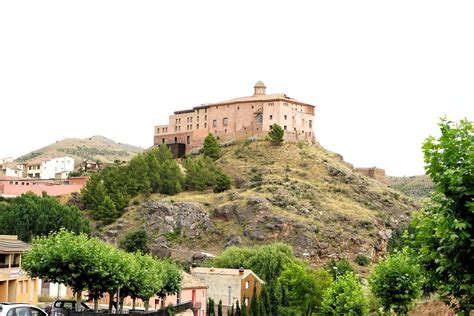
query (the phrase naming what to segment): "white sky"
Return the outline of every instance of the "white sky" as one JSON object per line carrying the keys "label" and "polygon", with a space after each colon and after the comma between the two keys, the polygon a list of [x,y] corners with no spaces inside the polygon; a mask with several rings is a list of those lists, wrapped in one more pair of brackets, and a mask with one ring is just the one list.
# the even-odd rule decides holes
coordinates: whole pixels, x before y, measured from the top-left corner
{"label": "white sky", "polygon": [[211,102],[253,94],[253,84],[260,79],[267,85],[267,93],[285,93],[294,98],[316,105],[315,134],[323,146],[344,156],[345,160],[359,166],[377,166],[385,169],[389,175],[411,175],[423,173],[421,143],[428,135],[437,133],[438,118],[446,114],[453,121],[465,117],[472,120],[474,111],[474,1],[261,1],[18,1],[0,0],[0,157],[20,155],[66,137],[86,137],[99,134],[121,142],[147,147],[152,145],[154,125],[165,124],[173,111]]}

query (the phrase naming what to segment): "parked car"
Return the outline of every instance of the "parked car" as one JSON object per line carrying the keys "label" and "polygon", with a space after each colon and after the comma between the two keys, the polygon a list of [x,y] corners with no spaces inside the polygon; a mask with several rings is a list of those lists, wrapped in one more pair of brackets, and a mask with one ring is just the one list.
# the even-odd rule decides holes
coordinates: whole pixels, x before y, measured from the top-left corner
{"label": "parked car", "polygon": [[33,305],[28,304],[14,303],[0,303],[0,316],[47,316],[47,313],[43,310]]}
{"label": "parked car", "polygon": [[[48,314],[48,315],[55,316],[65,316],[69,315],[69,311],[75,311],[76,304],[76,300],[71,300],[59,299],[54,301],[51,305],[45,307],[45,309]],[[81,304],[79,307],[79,311],[92,311],[85,303],[81,302]]]}

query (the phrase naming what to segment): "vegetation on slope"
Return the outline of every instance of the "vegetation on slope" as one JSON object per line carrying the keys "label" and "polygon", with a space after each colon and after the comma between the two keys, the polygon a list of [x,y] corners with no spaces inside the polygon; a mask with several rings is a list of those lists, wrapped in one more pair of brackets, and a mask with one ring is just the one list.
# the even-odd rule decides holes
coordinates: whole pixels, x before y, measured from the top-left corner
{"label": "vegetation on slope", "polygon": [[112,140],[102,136],[91,136],[93,137],[83,139],[69,138],[59,141],[21,156],[17,160],[25,162],[41,158],[47,158],[63,156],[68,156],[74,158],[76,165],[85,160],[100,161],[104,163],[112,163],[118,161],[128,161],[137,154],[143,151],[143,148],[125,144],[117,143]]}
{"label": "vegetation on slope", "polygon": [[418,200],[425,201],[430,198],[434,190],[433,182],[431,180],[428,175],[417,175],[419,176],[399,177],[386,177],[388,182],[388,186],[393,189],[401,192],[408,196]]}

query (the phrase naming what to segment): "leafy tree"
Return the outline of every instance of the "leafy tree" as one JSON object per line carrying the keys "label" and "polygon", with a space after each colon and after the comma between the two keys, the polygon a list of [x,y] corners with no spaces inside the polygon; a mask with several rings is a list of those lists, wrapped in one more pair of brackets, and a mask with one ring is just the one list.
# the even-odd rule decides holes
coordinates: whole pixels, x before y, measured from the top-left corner
{"label": "leafy tree", "polygon": [[268,137],[271,142],[275,145],[278,145],[282,143],[283,142],[284,132],[284,131],[281,126],[275,123],[272,126],[271,130],[268,133]]}
{"label": "leafy tree", "polygon": [[337,282],[335,282],[329,287],[324,296],[322,303],[323,313],[329,315],[368,315],[368,303],[365,297],[360,283],[357,276],[353,272],[349,272],[337,278]]}
{"label": "leafy tree", "polygon": [[331,276],[325,269],[313,270],[306,263],[300,262],[291,262],[285,266],[285,268],[278,279],[279,284],[282,286],[286,293],[289,307],[299,311],[300,315],[311,315],[316,312],[321,310],[322,297],[331,284],[332,280]]}
{"label": "leafy tree", "polygon": [[392,309],[396,313],[400,315],[406,315],[412,302],[419,296],[422,284],[420,268],[417,264],[414,264],[413,260],[403,253],[396,253],[381,261],[375,268],[370,277],[369,282],[372,293],[379,299],[386,313],[390,313]]}
{"label": "leafy tree", "polygon": [[435,193],[432,198],[431,204],[415,216],[413,223],[415,230],[415,246],[420,264],[425,268],[440,297],[458,311],[467,314],[474,308],[474,254],[473,250],[474,198],[474,130],[472,122],[465,120],[455,123],[442,119],[440,124],[441,134],[440,138],[429,137],[424,143],[423,147],[426,171],[435,185]]}
{"label": "leafy tree", "polygon": [[149,249],[147,245],[148,241],[147,233],[144,229],[140,229],[138,230],[130,233],[126,235],[124,239],[120,241],[120,248],[121,248],[128,252],[136,252],[138,251],[142,253],[149,253]]}
{"label": "leafy tree", "polygon": [[[181,290],[182,273],[179,267],[171,261],[166,260],[162,262],[162,274],[167,277],[164,278],[163,286],[157,291],[157,295],[162,299],[162,304],[164,304],[164,298],[168,295],[172,295],[177,293]],[[164,307],[164,305],[161,306]]]}
{"label": "leafy tree", "polygon": [[47,237],[38,237],[33,240],[31,250],[22,257],[22,268],[32,277],[38,277],[46,281],[57,283],[62,283],[72,288],[76,294],[77,306],[80,306],[81,292],[89,287],[91,280],[91,275],[99,275],[104,271],[102,267],[97,264],[98,257],[105,254],[97,252],[96,244],[87,236],[83,234],[78,235],[62,230]]}
{"label": "leafy tree", "polygon": [[134,282],[133,289],[137,291],[132,294],[132,298],[136,297],[141,299],[145,305],[145,311],[148,311],[149,305],[149,299],[160,291],[164,285],[165,276],[162,262],[155,260],[151,255],[136,253],[133,255],[139,267],[133,271],[133,277]]}
{"label": "leafy tree", "polygon": [[212,160],[216,160],[220,158],[221,156],[221,149],[214,136],[210,133],[209,133],[204,140],[203,151],[204,156],[206,156],[212,159]]}
{"label": "leafy tree", "polygon": [[184,163],[186,170],[186,175],[184,181],[184,186],[187,190],[191,190],[204,191],[209,187],[214,185],[215,181],[215,171],[216,167],[212,159],[205,157],[199,157],[197,158],[187,158]]}
{"label": "leafy tree", "polygon": [[168,160],[173,160],[173,155],[171,151],[167,145],[165,144],[161,144],[158,148],[155,154],[160,164]]}
{"label": "leafy tree", "polygon": [[338,278],[344,275],[349,272],[355,273],[354,272],[354,270],[352,266],[347,259],[344,258],[338,261],[332,259],[328,262],[326,264],[324,268],[330,273],[333,279],[333,280],[337,281]]}
{"label": "leafy tree", "polygon": [[48,195],[38,196],[32,193],[27,193],[18,197],[12,198],[0,204],[0,234],[10,234],[17,235],[19,239],[28,242],[35,236],[44,236],[52,232],[58,231],[62,228],[77,233],[83,232],[88,234],[92,231],[89,222],[84,218],[79,210],[73,206],[66,206],[61,204],[54,198]]}

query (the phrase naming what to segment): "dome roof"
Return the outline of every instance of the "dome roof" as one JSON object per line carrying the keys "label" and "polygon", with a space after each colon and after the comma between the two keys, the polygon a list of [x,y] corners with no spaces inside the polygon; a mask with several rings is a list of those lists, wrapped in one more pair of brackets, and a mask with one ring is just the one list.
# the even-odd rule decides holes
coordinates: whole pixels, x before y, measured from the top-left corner
{"label": "dome roof", "polygon": [[255,87],[265,87],[266,88],[265,84],[261,81],[259,80],[255,85]]}

